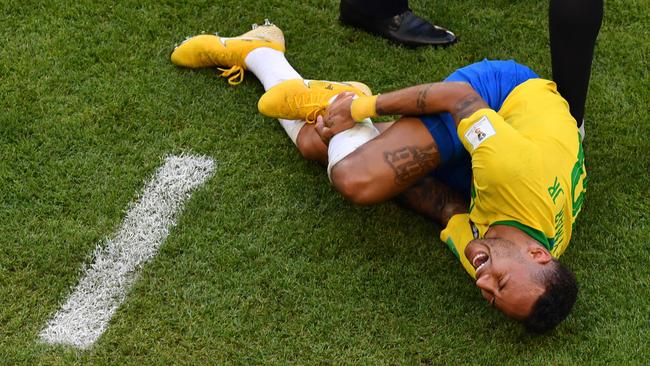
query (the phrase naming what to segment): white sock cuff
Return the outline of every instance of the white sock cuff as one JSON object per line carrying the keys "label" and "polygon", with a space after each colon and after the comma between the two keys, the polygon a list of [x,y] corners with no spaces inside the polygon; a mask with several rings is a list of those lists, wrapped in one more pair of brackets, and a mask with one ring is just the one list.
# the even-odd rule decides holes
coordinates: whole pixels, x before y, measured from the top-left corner
{"label": "white sock cuff", "polygon": [[380,134],[369,118],[364,120],[364,121],[357,123],[355,127],[339,133],[337,134],[330,140],[328,148],[328,163],[327,172],[331,182],[331,171],[334,165],[353,152],[360,146],[373,139]]}
{"label": "white sock cuff", "polygon": [[297,145],[297,140],[299,132],[306,123],[305,121],[295,120],[290,120],[278,119],[281,125],[296,147]]}
{"label": "white sock cuff", "polygon": [[263,85],[265,90],[268,90],[282,81],[293,79],[302,79],[300,75],[289,63],[286,59],[284,53],[267,47],[261,47],[251,51],[245,58],[245,63],[248,70],[255,74]]}

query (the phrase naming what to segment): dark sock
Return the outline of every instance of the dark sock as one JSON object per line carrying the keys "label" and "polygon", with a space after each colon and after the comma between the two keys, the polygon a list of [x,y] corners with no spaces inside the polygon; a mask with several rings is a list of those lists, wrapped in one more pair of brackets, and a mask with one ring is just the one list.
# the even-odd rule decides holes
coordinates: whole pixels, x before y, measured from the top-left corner
{"label": "dark sock", "polygon": [[560,94],[568,101],[571,113],[580,127],[583,120],[595,42],[602,22],[603,14],[603,0],[550,0],[549,13],[549,30],[553,75],[553,79],[557,83]]}
{"label": "dark sock", "polygon": [[394,0],[396,1],[388,0],[340,0],[351,4],[366,16],[374,18],[387,18],[401,13],[408,10],[408,0]]}

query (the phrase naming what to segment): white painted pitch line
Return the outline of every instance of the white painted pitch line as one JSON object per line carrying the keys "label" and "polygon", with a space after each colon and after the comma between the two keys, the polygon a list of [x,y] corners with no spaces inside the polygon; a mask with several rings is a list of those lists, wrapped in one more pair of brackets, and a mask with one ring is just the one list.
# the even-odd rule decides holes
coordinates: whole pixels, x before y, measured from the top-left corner
{"label": "white painted pitch line", "polygon": [[167,156],[163,166],[158,169],[151,180],[146,186],[140,199],[130,205],[125,218],[118,232],[95,250],[93,263],[85,269],[84,275],[65,303],[47,324],[40,334],[42,341],[52,344],[63,344],[85,349],[93,345],[106,329],[111,318],[126,297],[130,288],[137,278],[139,268],[146,262],[153,258],[173,227],[185,201],[191,196],[191,191],[205,183],[214,173],[214,161],[207,157],[187,155]]}

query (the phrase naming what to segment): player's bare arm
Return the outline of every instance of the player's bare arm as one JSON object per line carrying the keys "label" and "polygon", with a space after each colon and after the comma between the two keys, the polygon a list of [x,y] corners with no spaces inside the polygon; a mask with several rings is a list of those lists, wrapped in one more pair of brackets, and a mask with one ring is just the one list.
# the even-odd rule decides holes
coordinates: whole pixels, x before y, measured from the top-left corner
{"label": "player's bare arm", "polygon": [[[472,179],[467,160],[474,151],[460,151],[463,137],[474,146],[467,133],[457,136],[453,122],[438,113],[449,112],[457,124],[488,104],[470,87],[484,75],[497,77],[497,85],[485,85],[477,90],[489,100],[491,109],[497,109],[502,92],[511,87],[508,97],[516,105],[532,105],[531,111],[514,108],[508,116],[493,116],[493,120],[472,121],[478,142],[486,138],[483,126],[492,136],[500,129],[509,130],[506,120],[510,117],[520,125],[532,123],[549,129],[537,132],[555,136],[566,147],[572,146],[576,151],[555,156],[548,168],[526,171],[528,160],[520,161],[521,172],[540,175],[541,181],[552,181],[562,172],[566,192],[576,178],[565,174],[576,166],[584,172],[582,152],[578,143],[566,103],[558,94],[553,83],[541,79],[531,70],[512,61],[483,61],[455,71],[448,79],[465,81],[421,85],[377,96],[363,83],[303,79],[284,57],[284,37],[280,29],[269,23],[238,37],[228,38],[225,42],[217,36],[203,35],[191,38],[177,47],[171,57],[176,65],[189,67],[230,66],[223,74],[233,86],[241,81],[245,69],[257,76],[266,91],[258,102],[258,109],[266,116],[277,118],[288,136],[305,157],[326,162],[330,179],[342,194],[356,203],[367,204],[379,202],[400,195],[401,200],[412,208],[446,225],[440,236],[459,257],[487,300],[507,315],[526,322],[528,328],[544,331],[552,328],[567,315],[574,301],[577,288],[570,272],[549,259],[553,256],[547,239],[561,236],[568,243],[571,225],[558,229],[557,223],[544,224],[576,209],[566,195],[558,208],[555,195],[547,197],[544,186],[512,184],[509,171],[489,172],[478,169],[478,175],[498,174],[502,178],[480,188],[479,209],[472,211],[476,219],[454,214],[465,212],[466,203],[429,174],[444,162],[451,173],[439,172],[440,179],[447,181],[455,189],[465,190]],[[526,149],[518,147],[508,152],[505,139],[491,139],[484,143],[501,146],[499,154],[485,159],[516,158]],[[366,118],[378,115],[403,115],[400,119],[383,132]],[[540,198],[537,212],[533,212],[526,206],[527,196]],[[501,216],[517,218],[522,226],[510,226],[498,220]],[[505,198],[496,188],[500,185],[517,194]],[[525,228],[548,228],[539,233],[526,231]],[[575,219],[576,212],[569,216],[563,222],[569,224]],[[546,152],[553,154],[556,147],[551,143]],[[514,93],[520,85],[527,93]],[[511,136],[510,142],[517,143],[517,136]],[[461,154],[465,159],[449,160]]]}
{"label": "player's bare arm", "polygon": [[468,203],[461,195],[433,177],[427,177],[420,180],[410,187],[397,197],[398,202],[411,209],[425,216],[446,226],[453,215],[467,213]]}
{"label": "player's bare arm", "polygon": [[463,119],[469,116],[475,111],[482,108],[487,108],[488,106],[469,84],[460,82],[439,82],[419,85],[399,90],[385,94],[379,95],[376,102],[376,111],[378,115],[404,115],[411,116],[422,115],[445,112],[449,112],[452,116],[457,125]]}
{"label": "player's bare arm", "polygon": [[[423,84],[380,95],[376,98],[375,110],[377,115],[390,115],[417,116],[436,113],[449,112],[452,116],[456,124],[477,110],[488,106],[469,84],[461,82],[440,82],[436,83]],[[319,118],[316,125],[316,129],[323,140],[327,142],[335,134],[353,127],[355,123],[351,111],[354,94],[350,93],[341,93],[329,107],[325,118]]]}
{"label": "player's bare arm", "polygon": [[425,127],[418,118],[404,117],[390,126],[387,130],[376,137],[360,146],[352,153],[348,155],[333,166],[330,173],[330,177],[334,185],[341,194],[355,203],[364,205],[382,202],[392,198],[402,192],[416,181],[426,175],[439,164],[440,159],[437,145]]}
{"label": "player's bare arm", "polygon": [[[370,204],[383,201],[394,197],[436,168],[440,162],[439,148],[419,118],[403,117],[383,133],[365,144],[336,164],[331,171],[332,182],[345,197],[359,204]],[[376,100],[376,113],[382,115],[400,114],[410,116],[445,112],[449,112],[457,123],[477,110],[488,106],[467,83],[444,82],[416,86],[381,95]],[[345,94],[336,99],[330,106],[327,116],[318,120],[316,129],[325,142],[332,136],[356,125],[350,113],[353,95]]]}

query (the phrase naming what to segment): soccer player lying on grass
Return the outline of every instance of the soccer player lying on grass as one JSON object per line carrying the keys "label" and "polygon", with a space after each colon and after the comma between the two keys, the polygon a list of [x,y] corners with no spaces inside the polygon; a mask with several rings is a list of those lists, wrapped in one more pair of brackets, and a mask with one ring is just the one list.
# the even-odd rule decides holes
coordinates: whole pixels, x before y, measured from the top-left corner
{"label": "soccer player lying on grass", "polygon": [[[267,92],[259,99],[258,107],[263,114],[277,118],[304,157],[326,164],[330,180],[343,196],[358,204],[372,204],[396,198],[415,210],[441,223],[446,228],[439,234],[475,281],[484,298],[503,313],[522,322],[529,331],[540,333],[553,328],[567,316],[576,299],[577,289],[574,274],[557,260],[569,244],[573,224],[583,203],[586,176],[582,149],[575,120],[570,115],[567,103],[557,92],[554,83],[540,78],[528,68],[511,61],[484,61],[459,69],[442,82],[420,85],[376,96],[363,84],[305,80],[293,69],[284,56],[284,39],[280,29],[268,23],[236,38],[201,35],[188,39],[173,51],[171,58],[176,65],[188,67],[220,66],[231,84],[240,83],[245,69],[254,72]],[[395,123],[373,124],[369,118],[379,115],[403,115]]]}

